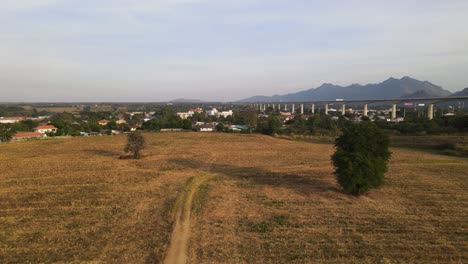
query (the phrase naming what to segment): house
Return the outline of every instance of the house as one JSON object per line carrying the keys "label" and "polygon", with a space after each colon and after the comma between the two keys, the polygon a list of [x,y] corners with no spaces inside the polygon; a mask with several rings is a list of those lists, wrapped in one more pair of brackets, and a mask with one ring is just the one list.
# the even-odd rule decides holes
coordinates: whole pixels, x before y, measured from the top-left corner
{"label": "house", "polygon": [[213,108],[213,109],[206,112],[208,116],[222,116],[226,118],[227,116],[231,116],[233,115],[233,111],[232,110],[219,112],[216,108]]}
{"label": "house", "polygon": [[120,119],[116,121],[117,126],[118,125],[122,125],[127,123],[124,119]]}
{"label": "house", "polygon": [[211,110],[206,111],[206,114],[209,116],[218,116],[219,111],[215,108],[214,108]]}
{"label": "house", "polygon": [[229,116],[233,116],[233,111],[231,110],[227,111],[223,111],[218,113],[218,116],[223,116],[225,118]]}
{"label": "house", "polygon": [[188,112],[189,113],[193,114],[198,113],[202,113],[203,111],[203,109],[201,108],[192,108],[194,109],[189,109]]}
{"label": "house", "polygon": [[194,113],[192,112],[193,113],[187,112],[177,112],[176,115],[180,117],[180,118],[185,120],[186,119],[193,116]]}
{"label": "house", "polygon": [[85,136],[85,137],[89,136],[89,133],[85,132],[80,132],[80,136]]}
{"label": "house", "polygon": [[58,128],[54,127],[56,126],[50,125],[41,125],[34,128],[34,132],[37,132],[42,134],[49,133],[56,133],[58,129]]}
{"label": "house", "polygon": [[34,139],[38,139],[42,138],[47,137],[45,134],[37,132],[18,132],[13,135],[12,140],[16,141]]}
{"label": "house", "polygon": [[104,119],[101,120],[100,121],[99,119],[98,124],[104,126],[108,124],[110,122],[108,120]]}
{"label": "house", "polygon": [[131,126],[129,127],[131,132],[133,132],[137,130],[138,126]]}
{"label": "house", "polygon": [[200,132],[211,132],[215,131],[216,127],[216,124],[214,123],[207,123],[199,126]]}
{"label": "house", "polygon": [[0,124],[10,124],[19,122],[25,119],[26,118],[22,117],[17,116],[15,117],[0,117]]}

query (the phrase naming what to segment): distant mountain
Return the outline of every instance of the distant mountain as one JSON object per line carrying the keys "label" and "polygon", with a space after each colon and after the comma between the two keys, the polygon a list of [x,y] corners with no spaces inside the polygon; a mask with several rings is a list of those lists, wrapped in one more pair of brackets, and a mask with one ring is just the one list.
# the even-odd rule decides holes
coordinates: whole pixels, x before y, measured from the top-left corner
{"label": "distant mountain", "polygon": [[433,84],[427,81],[420,81],[406,76],[400,79],[390,78],[382,83],[365,85],[355,84],[345,87],[329,83],[325,83],[318,87],[304,91],[282,95],[266,96],[256,96],[240,100],[240,102],[283,102],[328,100],[343,99],[347,100],[366,99],[381,99],[425,97],[437,97],[450,96],[451,92],[445,90],[441,87]]}
{"label": "distant mountain", "polygon": [[468,87],[460,91],[454,93],[452,96],[468,96]]}
{"label": "distant mountain", "polygon": [[170,101],[170,103],[201,103],[204,101],[197,99],[189,99],[183,98],[180,98]]}

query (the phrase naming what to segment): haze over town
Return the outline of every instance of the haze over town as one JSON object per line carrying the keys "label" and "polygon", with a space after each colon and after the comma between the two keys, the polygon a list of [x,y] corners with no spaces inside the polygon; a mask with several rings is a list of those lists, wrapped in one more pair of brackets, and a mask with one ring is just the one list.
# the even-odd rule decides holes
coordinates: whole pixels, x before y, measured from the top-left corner
{"label": "haze over town", "polygon": [[325,82],[341,85],[378,83],[392,76],[398,78],[408,75],[420,80],[427,80],[453,92],[468,86],[466,71],[468,64],[468,36],[466,32],[468,1],[307,1],[247,0],[225,1],[195,0],[122,1],[5,0],[0,3],[0,73],[0,102],[33,101],[166,101],[181,97],[215,101],[239,100],[254,95],[284,94],[316,87]]}

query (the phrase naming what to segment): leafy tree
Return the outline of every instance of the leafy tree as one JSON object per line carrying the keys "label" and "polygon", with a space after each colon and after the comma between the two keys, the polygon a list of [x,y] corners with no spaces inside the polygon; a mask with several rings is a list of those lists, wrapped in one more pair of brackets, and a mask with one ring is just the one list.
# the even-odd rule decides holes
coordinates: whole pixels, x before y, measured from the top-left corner
{"label": "leafy tree", "polygon": [[6,142],[10,141],[15,133],[15,132],[14,128],[10,125],[0,125],[0,142]]}
{"label": "leafy tree", "polygon": [[387,170],[387,163],[391,155],[388,149],[389,145],[389,138],[374,124],[370,122],[361,122],[359,123],[347,123],[343,129],[343,133],[336,141],[336,151],[332,157],[333,163],[335,167],[335,174],[338,182],[346,192],[355,195],[360,195],[367,192],[372,188],[380,187],[384,181],[384,175]]}
{"label": "leafy tree", "polygon": [[262,124],[261,132],[268,135],[272,135],[279,132],[282,126],[282,124],[278,116],[271,115],[265,121],[267,122],[262,122],[263,126]]}
{"label": "leafy tree", "polygon": [[249,126],[249,134],[252,134],[253,128],[257,126],[258,119],[258,115],[256,110],[254,108],[250,108],[242,113],[242,116],[245,121],[245,124]]}
{"label": "leafy tree", "polygon": [[140,131],[136,131],[128,134],[128,136],[127,141],[128,139],[127,145],[126,145],[124,150],[126,153],[131,152],[133,153],[133,158],[137,159],[140,158],[140,151],[144,148],[145,144],[145,141],[143,136]]}
{"label": "leafy tree", "polygon": [[224,130],[224,124],[222,123],[218,123],[216,126],[216,131],[221,132]]}

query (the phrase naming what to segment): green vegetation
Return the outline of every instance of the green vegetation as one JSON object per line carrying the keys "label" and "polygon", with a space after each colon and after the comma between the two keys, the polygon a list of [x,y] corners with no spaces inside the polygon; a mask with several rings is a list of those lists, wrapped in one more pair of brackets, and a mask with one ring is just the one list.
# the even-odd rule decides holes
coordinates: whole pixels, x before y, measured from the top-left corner
{"label": "green vegetation", "polygon": [[15,129],[10,125],[4,125],[0,126],[0,142],[7,142],[11,140],[13,135],[14,135],[15,131]]}
{"label": "green vegetation", "polygon": [[389,138],[376,125],[367,121],[362,123],[348,124],[344,127],[342,135],[336,141],[336,151],[332,158],[335,168],[335,174],[338,182],[347,193],[358,195],[368,192],[372,188],[380,187],[384,181],[384,175],[387,170],[387,163],[391,155],[388,149],[389,145]]}
{"label": "green vegetation", "polygon": [[135,159],[139,159],[140,157],[140,152],[145,146],[145,140],[143,136],[140,131],[134,131],[136,132],[132,132],[127,135],[127,143],[124,150],[126,152],[132,152],[133,154],[133,158]]}

